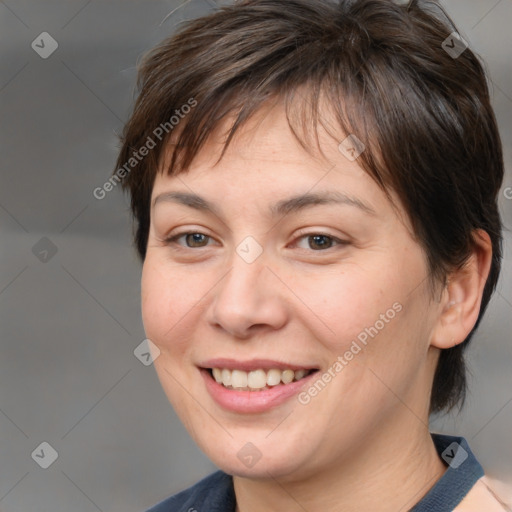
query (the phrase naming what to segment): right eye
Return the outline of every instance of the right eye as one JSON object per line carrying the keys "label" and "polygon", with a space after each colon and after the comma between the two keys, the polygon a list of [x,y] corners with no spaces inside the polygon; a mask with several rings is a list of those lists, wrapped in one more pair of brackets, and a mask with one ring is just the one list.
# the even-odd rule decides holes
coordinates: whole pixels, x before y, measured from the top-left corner
{"label": "right eye", "polygon": [[[166,245],[175,244],[187,248],[197,248],[206,247],[208,242],[212,238],[204,233],[188,231],[186,232],[178,233],[171,236],[165,239],[164,241]],[[185,245],[184,245],[178,241],[183,238],[185,241]]]}

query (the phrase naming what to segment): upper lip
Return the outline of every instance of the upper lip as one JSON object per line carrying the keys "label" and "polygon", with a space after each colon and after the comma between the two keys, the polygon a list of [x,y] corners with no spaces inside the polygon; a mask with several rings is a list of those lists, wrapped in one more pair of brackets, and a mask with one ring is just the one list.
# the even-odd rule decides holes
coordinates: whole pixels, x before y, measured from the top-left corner
{"label": "upper lip", "polygon": [[213,359],[206,360],[198,364],[199,367],[207,369],[216,368],[249,371],[261,369],[277,369],[284,370],[289,369],[294,370],[309,370],[316,369],[315,366],[289,363],[285,363],[281,361],[266,359],[236,360],[228,358],[215,358]]}

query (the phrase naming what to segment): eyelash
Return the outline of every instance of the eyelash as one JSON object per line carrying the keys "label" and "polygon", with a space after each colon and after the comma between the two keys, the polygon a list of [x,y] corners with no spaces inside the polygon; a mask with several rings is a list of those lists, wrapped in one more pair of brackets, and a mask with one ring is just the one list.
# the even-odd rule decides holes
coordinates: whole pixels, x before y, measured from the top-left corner
{"label": "eyelash", "polygon": [[[212,239],[211,235],[207,235],[198,231],[185,231],[173,235],[163,240],[164,244],[167,245],[176,244],[182,249],[201,249],[208,246],[193,247],[183,246],[177,243],[177,240],[183,237],[190,235],[197,234],[202,235],[208,238],[208,239]],[[297,239],[301,239],[318,236],[324,237],[330,239],[335,245],[342,246],[348,245],[348,242],[337,238],[333,236],[326,233],[318,232],[300,232]],[[325,249],[321,249],[317,250],[309,249],[310,251],[317,252],[325,252],[329,249],[334,248],[332,246]]]}

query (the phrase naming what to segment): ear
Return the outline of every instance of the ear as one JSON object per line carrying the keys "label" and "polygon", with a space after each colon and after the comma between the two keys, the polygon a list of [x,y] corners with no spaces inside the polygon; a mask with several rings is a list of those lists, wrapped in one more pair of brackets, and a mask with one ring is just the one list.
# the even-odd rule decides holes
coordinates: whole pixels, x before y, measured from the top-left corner
{"label": "ear", "polygon": [[473,232],[473,249],[470,257],[463,267],[452,272],[449,276],[441,297],[439,317],[431,338],[431,345],[441,349],[446,349],[454,346],[464,341],[473,328],[478,318],[484,288],[490,270],[492,258],[492,243],[487,232],[480,229]]}

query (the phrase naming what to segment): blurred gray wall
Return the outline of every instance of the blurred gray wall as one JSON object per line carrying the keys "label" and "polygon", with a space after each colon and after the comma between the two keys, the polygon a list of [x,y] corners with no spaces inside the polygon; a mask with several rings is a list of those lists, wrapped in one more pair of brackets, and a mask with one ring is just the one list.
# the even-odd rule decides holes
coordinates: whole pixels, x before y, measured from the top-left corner
{"label": "blurred gray wall", "polygon": [[[131,229],[127,201],[117,189],[98,201],[91,192],[108,178],[116,159],[117,138],[133,104],[136,61],[143,53],[172,32],[177,23],[215,9],[215,0],[191,0],[167,17],[181,3],[171,0],[6,0],[0,2],[0,227],[1,231],[0,254],[0,511],[139,512],[214,470],[187,435],[164,396],[152,367],[143,365],[132,353],[144,338],[139,305],[140,267],[131,244]],[[511,234],[506,231],[504,269],[500,285],[468,356],[472,375],[469,400],[463,414],[436,419],[432,429],[465,436],[490,475],[512,482],[512,267]],[[493,100],[505,144],[507,175],[504,187],[512,187],[512,64],[512,0],[446,0],[444,4],[473,49],[485,59],[492,80]],[[509,231],[512,226],[512,199],[501,196],[501,213]],[[43,31],[51,35],[36,49],[30,45]],[[46,59],[39,55],[52,49],[55,40],[58,49]],[[40,468],[58,457],[47,469]]]}

